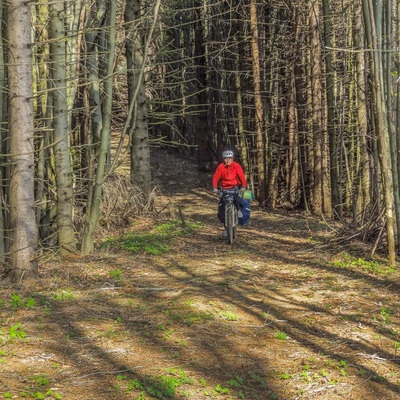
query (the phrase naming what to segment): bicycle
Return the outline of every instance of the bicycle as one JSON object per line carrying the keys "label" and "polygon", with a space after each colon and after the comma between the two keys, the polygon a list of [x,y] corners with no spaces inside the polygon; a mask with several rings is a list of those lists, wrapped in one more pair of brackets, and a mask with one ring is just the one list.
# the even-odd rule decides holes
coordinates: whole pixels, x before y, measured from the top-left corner
{"label": "bicycle", "polygon": [[236,237],[236,228],[238,224],[238,211],[234,202],[235,198],[239,193],[238,187],[231,189],[221,189],[220,191],[222,198],[224,209],[224,226],[227,232],[228,242],[232,245]]}

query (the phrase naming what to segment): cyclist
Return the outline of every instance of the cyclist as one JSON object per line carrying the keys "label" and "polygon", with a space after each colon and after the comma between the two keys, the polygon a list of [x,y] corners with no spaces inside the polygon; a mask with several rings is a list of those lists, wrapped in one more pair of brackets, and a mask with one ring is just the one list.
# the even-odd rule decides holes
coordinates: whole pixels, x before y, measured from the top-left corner
{"label": "cyclist", "polygon": [[[218,185],[223,189],[232,189],[238,186],[242,191],[246,190],[246,178],[242,168],[239,163],[233,161],[234,155],[233,150],[226,150],[222,152],[223,162],[218,166],[215,172],[212,180],[213,190],[214,193],[219,193]],[[237,209],[240,210],[240,203],[237,195],[236,194],[234,202]],[[223,215],[222,202],[222,197],[221,197],[218,208],[222,212],[217,215]],[[222,235],[226,237],[227,233],[225,229]]]}

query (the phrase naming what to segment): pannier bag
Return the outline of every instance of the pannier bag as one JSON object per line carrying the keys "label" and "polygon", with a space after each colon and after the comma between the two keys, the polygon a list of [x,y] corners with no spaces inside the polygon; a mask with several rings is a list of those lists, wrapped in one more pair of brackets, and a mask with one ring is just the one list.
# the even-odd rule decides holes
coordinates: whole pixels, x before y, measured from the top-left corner
{"label": "pannier bag", "polygon": [[[238,218],[239,225],[245,225],[249,222],[251,210],[250,203],[253,198],[252,192],[249,190],[244,191],[246,192],[241,193],[238,197],[239,202],[240,206],[240,210],[242,214],[242,216]],[[218,209],[217,214],[218,220],[222,223],[224,223],[225,215],[224,204],[221,199],[218,205]]]}
{"label": "pannier bag", "polygon": [[247,200],[243,198],[240,198],[240,210],[242,214],[242,216],[238,218],[238,221],[239,225],[245,225],[249,222],[251,211],[250,202]]}

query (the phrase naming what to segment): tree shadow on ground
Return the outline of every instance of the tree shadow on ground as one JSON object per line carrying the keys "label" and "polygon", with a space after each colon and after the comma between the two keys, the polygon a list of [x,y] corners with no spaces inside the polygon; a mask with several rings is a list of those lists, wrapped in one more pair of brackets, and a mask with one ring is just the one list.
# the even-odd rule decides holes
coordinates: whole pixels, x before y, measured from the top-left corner
{"label": "tree shadow on ground", "polygon": [[[194,177],[193,164],[182,162],[180,173],[190,171],[182,181],[170,161],[163,160],[169,171],[163,178],[163,185],[168,188],[169,197],[160,200],[163,205],[171,200],[176,207],[182,207],[184,218],[202,222],[201,228],[172,242],[172,251],[159,255],[101,252],[95,257],[50,264],[42,268],[43,282],[33,291],[21,292],[21,296],[33,296],[39,304],[31,310],[12,307],[8,301],[13,290],[3,291],[2,322],[8,326],[21,321],[31,341],[9,341],[3,327],[1,350],[10,355],[0,374],[0,382],[8,391],[22,393],[29,385],[29,376],[45,375],[65,398],[76,400],[127,399],[241,399],[262,400],[315,399],[334,400],[343,398],[361,400],[368,398],[395,399],[400,396],[398,369],[400,361],[392,347],[397,341],[399,316],[396,303],[399,289],[397,272],[387,276],[374,276],[366,271],[336,267],[332,262],[337,253],[335,248],[316,249],[309,238],[322,242],[329,237],[326,226],[314,218],[300,214],[269,213],[254,205],[251,224],[238,230],[238,239],[233,246],[218,238],[221,226],[216,219],[217,198]],[[111,271],[121,271],[121,279],[113,278]]]}

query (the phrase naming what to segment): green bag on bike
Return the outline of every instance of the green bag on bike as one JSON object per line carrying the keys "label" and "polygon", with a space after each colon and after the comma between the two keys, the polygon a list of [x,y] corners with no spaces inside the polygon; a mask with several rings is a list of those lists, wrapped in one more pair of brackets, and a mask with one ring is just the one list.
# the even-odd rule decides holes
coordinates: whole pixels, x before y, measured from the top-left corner
{"label": "green bag on bike", "polygon": [[242,194],[242,198],[250,202],[253,200],[253,194],[251,190],[245,190]]}

